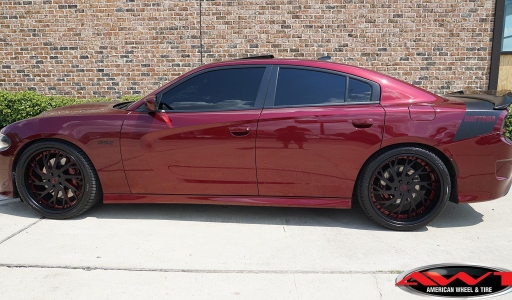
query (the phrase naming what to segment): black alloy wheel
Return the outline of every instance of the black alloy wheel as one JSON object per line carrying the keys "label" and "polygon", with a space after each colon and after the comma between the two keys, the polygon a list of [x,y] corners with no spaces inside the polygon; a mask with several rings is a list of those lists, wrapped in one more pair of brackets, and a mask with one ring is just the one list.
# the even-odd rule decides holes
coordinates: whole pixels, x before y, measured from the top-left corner
{"label": "black alloy wheel", "polygon": [[16,176],[16,182],[21,197],[27,205],[41,215],[49,218],[60,219],[70,218],[79,215],[84,212],[97,202],[102,196],[98,178],[96,173],[89,159],[82,150],[73,145],[58,141],[44,141],[33,144],[22,153],[17,165]]}
{"label": "black alloy wheel", "polygon": [[398,147],[381,154],[369,161],[363,169],[362,175],[357,186],[358,199],[363,209],[370,218],[381,225],[394,230],[412,230],[420,228],[428,224],[440,214],[448,202],[450,193],[450,178],[447,168],[437,156],[425,149],[414,147]]}

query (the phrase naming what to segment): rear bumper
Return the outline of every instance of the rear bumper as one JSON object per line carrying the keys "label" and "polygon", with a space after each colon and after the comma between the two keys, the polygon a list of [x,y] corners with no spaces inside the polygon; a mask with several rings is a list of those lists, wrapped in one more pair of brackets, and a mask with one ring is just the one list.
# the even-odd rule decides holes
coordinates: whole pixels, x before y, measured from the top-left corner
{"label": "rear bumper", "polygon": [[4,156],[0,154],[0,195],[9,197],[13,197],[12,171],[12,160],[10,156]]}
{"label": "rear bumper", "polygon": [[[507,194],[511,186],[512,181],[511,178],[504,180],[499,180],[494,176],[479,176],[475,177],[460,179],[458,177],[459,190],[458,199],[459,203],[463,203],[478,202],[492,200],[500,198]],[[486,186],[487,187],[483,188],[479,187],[484,181]]]}
{"label": "rear bumper", "polygon": [[508,192],[512,183],[512,145],[507,141],[501,137],[499,133],[483,136],[476,138],[466,140],[447,146],[457,164],[459,172],[457,176],[458,198],[458,203],[478,202],[496,199],[505,196]]}

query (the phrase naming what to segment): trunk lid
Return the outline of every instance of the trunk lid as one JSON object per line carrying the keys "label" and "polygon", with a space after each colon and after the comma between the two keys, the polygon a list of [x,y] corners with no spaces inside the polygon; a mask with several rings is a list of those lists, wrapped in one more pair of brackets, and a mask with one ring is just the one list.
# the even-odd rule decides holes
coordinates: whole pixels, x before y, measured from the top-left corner
{"label": "trunk lid", "polygon": [[502,96],[498,96],[489,94],[466,94],[461,91],[460,92],[450,93],[452,94],[443,95],[443,97],[448,98],[455,98],[466,102],[465,99],[478,100],[485,101],[494,105],[493,109],[498,110],[502,110],[508,108],[512,103],[512,97],[507,94]]}

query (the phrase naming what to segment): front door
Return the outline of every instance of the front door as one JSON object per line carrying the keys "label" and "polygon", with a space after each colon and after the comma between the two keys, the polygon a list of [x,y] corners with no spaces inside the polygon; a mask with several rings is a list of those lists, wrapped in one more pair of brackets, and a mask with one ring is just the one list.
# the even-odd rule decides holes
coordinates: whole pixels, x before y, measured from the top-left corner
{"label": "front door", "polygon": [[156,113],[134,112],[128,115],[122,129],[122,156],[128,182],[132,193],[139,194],[233,195],[258,195],[255,160],[255,143],[257,123],[260,113],[266,85],[263,74],[271,72],[264,66],[225,68],[201,72],[177,83],[157,96],[157,103],[161,111]]}

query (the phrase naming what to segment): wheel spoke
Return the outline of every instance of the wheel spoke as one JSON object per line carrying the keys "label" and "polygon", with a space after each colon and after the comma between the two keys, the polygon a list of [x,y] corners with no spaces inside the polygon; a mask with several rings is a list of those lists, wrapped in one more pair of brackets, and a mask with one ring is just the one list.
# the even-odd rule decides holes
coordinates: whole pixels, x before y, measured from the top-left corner
{"label": "wheel spoke", "polygon": [[433,184],[432,181],[413,181],[412,183],[416,185],[426,186],[428,184],[432,185]]}
{"label": "wheel spoke", "polygon": [[386,208],[388,206],[393,204],[393,202],[391,201],[389,201],[385,203],[386,204],[382,206],[382,208]]}
{"label": "wheel spoke", "polygon": [[48,152],[44,152],[43,155],[43,166],[46,170],[46,173],[48,173],[51,167],[50,164],[50,154]]}
{"label": "wheel spoke", "polygon": [[77,180],[82,178],[82,176],[78,175],[65,175],[65,174],[61,176],[61,178],[68,179]]}
{"label": "wheel spoke", "polygon": [[403,197],[400,201],[399,205],[394,210],[389,213],[392,214],[397,211],[398,211],[399,214],[401,210],[405,201],[404,201]]}
{"label": "wheel spoke", "polygon": [[58,166],[60,162],[62,153],[59,151],[58,151],[55,159],[54,160],[52,168],[52,171],[56,171],[58,170]]}
{"label": "wheel spoke", "polygon": [[44,178],[48,175],[46,174],[41,170],[39,169],[37,165],[33,165],[33,169],[37,174],[43,178]]}
{"label": "wheel spoke", "polygon": [[409,157],[406,157],[406,160],[403,166],[402,171],[400,175],[401,178],[404,178],[404,176],[407,172],[408,168],[408,165]]}
{"label": "wheel spoke", "polygon": [[31,180],[35,183],[36,182],[41,182],[41,180],[37,178],[35,178],[31,173],[29,176]]}
{"label": "wheel spoke", "polygon": [[389,173],[391,177],[392,175],[394,181],[395,179],[396,181],[396,165],[394,166],[390,163],[392,162],[388,162],[389,168]]}
{"label": "wheel spoke", "polygon": [[64,188],[63,191],[63,207],[66,201],[70,207],[72,204],[67,194],[67,193],[64,192]]}
{"label": "wheel spoke", "polygon": [[376,177],[385,182],[386,184],[386,185],[390,186],[394,186],[394,184],[389,181],[389,180],[384,177],[377,174],[376,173]]}
{"label": "wheel spoke", "polygon": [[55,206],[55,202],[57,198],[58,191],[55,189],[53,191],[53,195],[52,199],[47,203],[54,203],[54,207]]}
{"label": "wheel spoke", "polygon": [[413,207],[414,209],[414,213],[416,210],[415,206],[417,206],[411,202],[413,201],[411,201],[410,206],[408,213],[408,216],[411,215],[412,211]]}
{"label": "wheel spoke", "polygon": [[373,185],[372,188],[377,189],[379,191],[384,191],[382,192],[389,191],[391,190],[387,190],[376,185]]}
{"label": "wheel spoke", "polygon": [[396,196],[397,192],[393,191],[374,191],[371,193],[381,195],[392,195]]}
{"label": "wheel spoke", "polygon": [[[73,178],[69,178],[62,176],[61,177],[62,179],[67,180],[71,180],[75,182],[80,185],[84,184],[83,183],[83,181],[81,177]],[[65,181],[68,183],[70,182]]]}
{"label": "wheel spoke", "polygon": [[429,198],[423,194],[421,193],[418,194],[421,196],[420,200],[421,200],[423,205],[425,205],[425,200],[428,200]]}
{"label": "wheel spoke", "polygon": [[78,191],[75,187],[74,187],[68,183],[64,181],[63,184],[69,189],[73,191],[79,192]]}
{"label": "wheel spoke", "polygon": [[47,194],[52,191],[53,187],[48,187],[45,191],[41,192],[35,192],[39,194],[39,198],[40,196],[41,198],[45,196]]}
{"label": "wheel spoke", "polygon": [[69,162],[69,163],[63,166],[58,170],[58,174],[62,174],[65,170],[66,171],[70,169],[73,169],[77,167],[77,164],[74,162]]}
{"label": "wheel spoke", "polygon": [[418,175],[427,174],[430,172],[421,172],[421,171],[426,168],[423,165],[422,167],[417,170],[416,170],[411,174],[406,177],[409,178],[413,178]]}

